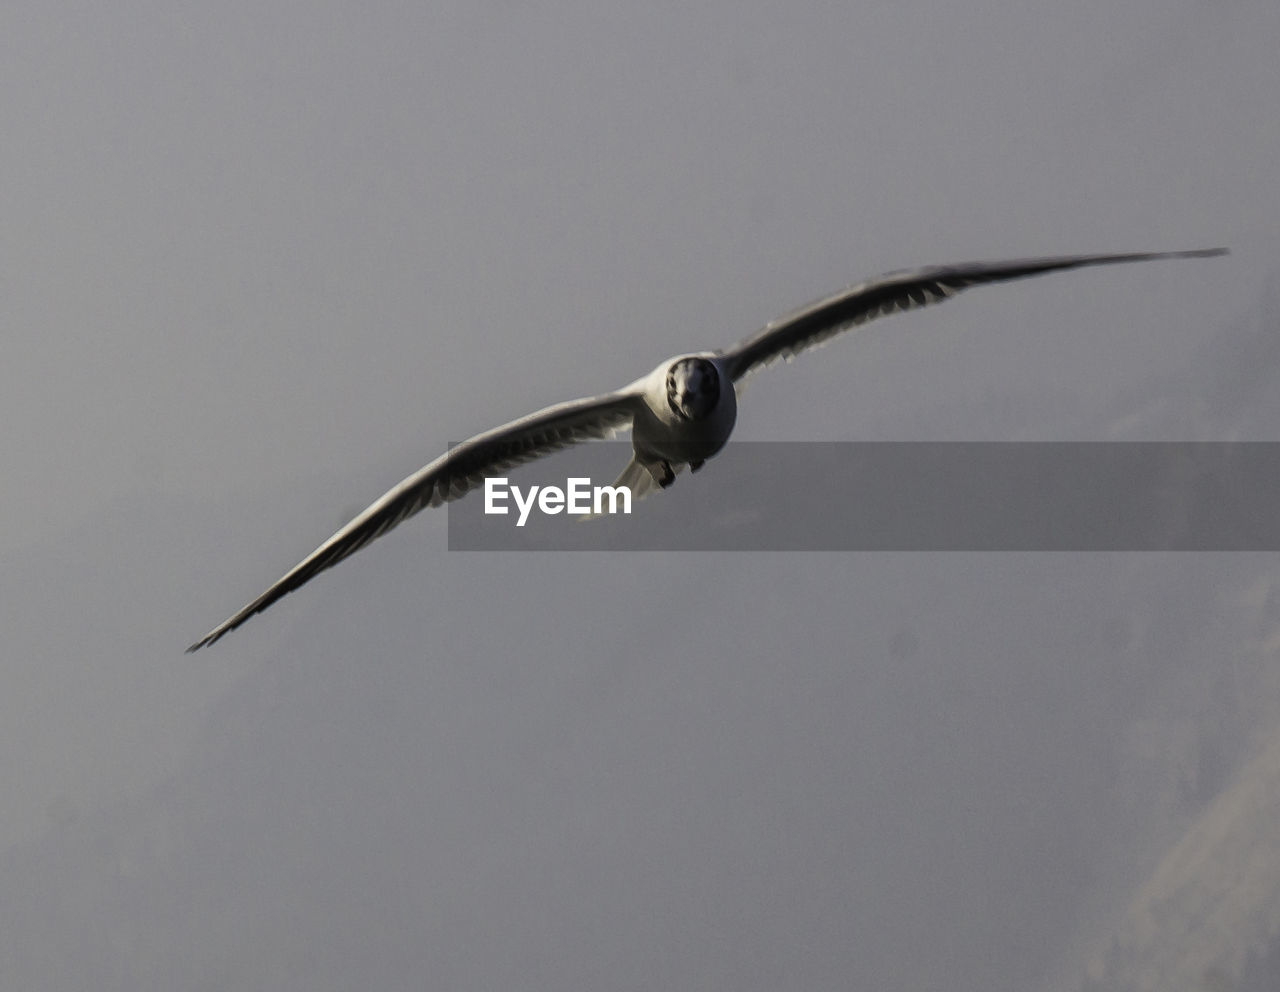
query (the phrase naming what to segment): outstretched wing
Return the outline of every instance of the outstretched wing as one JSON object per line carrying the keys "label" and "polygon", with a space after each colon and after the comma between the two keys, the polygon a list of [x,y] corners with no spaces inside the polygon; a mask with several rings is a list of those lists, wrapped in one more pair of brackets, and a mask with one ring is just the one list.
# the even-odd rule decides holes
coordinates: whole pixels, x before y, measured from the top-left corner
{"label": "outstretched wing", "polygon": [[189,647],[188,652],[210,645],[316,575],[346,558],[421,509],[457,499],[482,484],[488,476],[583,441],[608,437],[631,426],[634,413],[642,401],[638,392],[630,388],[620,392],[555,405],[465,441],[395,486],[312,552],[262,594]]}
{"label": "outstretched wing", "polygon": [[781,359],[789,359],[802,352],[822,344],[844,330],[883,315],[919,308],[944,300],[971,286],[1024,278],[1058,270],[1089,266],[1174,258],[1194,258],[1227,254],[1224,248],[1176,252],[1087,255],[967,263],[891,273],[872,279],[802,308],[775,321],[747,339],[721,352],[735,381]]}

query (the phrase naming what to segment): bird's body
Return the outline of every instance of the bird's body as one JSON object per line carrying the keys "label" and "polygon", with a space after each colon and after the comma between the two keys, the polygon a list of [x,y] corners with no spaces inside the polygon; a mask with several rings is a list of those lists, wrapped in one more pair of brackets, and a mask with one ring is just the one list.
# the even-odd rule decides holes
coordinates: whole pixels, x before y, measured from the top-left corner
{"label": "bird's body", "polygon": [[1071,256],[943,266],[886,274],[809,305],[773,322],[731,348],[676,356],[664,362],[646,376],[612,393],[558,404],[469,439],[402,481],[342,528],[258,597],[191,646],[188,652],[211,644],[258,612],[425,507],[460,498],[488,477],[575,443],[602,438],[631,429],[634,456],[615,484],[629,486],[636,497],[671,484],[684,466],[695,470],[721,450],[732,433],[737,417],[737,383],[762,368],[825,343],[841,331],[895,311],[913,309],[943,300],[970,286],[1024,278],[1062,269],[1169,258],[1207,257],[1226,253],[1224,248],[1182,252]]}
{"label": "bird's body", "polygon": [[711,352],[696,355],[678,356],[665,362],[636,384],[641,400],[632,423],[632,437],[635,460],[655,481],[670,480],[674,471],[686,464],[699,465],[720,451],[728,440],[736,421],[736,391],[725,361]]}

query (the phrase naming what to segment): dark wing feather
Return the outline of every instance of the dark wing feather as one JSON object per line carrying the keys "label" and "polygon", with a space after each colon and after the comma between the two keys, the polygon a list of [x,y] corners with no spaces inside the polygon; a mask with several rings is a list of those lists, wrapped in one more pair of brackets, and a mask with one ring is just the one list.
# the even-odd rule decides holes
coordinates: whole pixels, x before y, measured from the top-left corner
{"label": "dark wing feather", "polygon": [[210,645],[320,572],[340,562],[420,510],[460,498],[483,483],[484,478],[583,441],[604,438],[629,427],[640,400],[636,392],[626,391],[556,405],[465,441],[398,484],[338,531],[258,597],[188,648],[188,652]]}
{"label": "dark wing feather", "polygon": [[757,333],[720,353],[728,360],[730,375],[736,381],[780,359],[789,359],[832,338],[840,332],[886,314],[919,308],[948,298],[971,286],[1024,278],[1062,269],[1170,258],[1206,257],[1225,254],[1226,248],[1176,252],[1085,255],[957,264],[891,273],[863,283],[802,308],[775,321]]}

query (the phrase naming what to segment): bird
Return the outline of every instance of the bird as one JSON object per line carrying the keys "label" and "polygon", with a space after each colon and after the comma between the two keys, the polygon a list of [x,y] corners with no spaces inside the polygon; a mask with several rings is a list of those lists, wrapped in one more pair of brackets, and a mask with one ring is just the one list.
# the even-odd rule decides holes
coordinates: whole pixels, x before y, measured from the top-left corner
{"label": "bird", "polygon": [[1070,255],[953,264],[894,271],[852,286],[782,316],[731,347],[674,356],[643,377],[616,391],[553,405],[465,440],[400,482],[346,524],[262,593],[186,649],[188,653],[211,645],[269,606],[423,509],[456,500],[484,484],[485,479],[569,446],[631,430],[633,455],[614,485],[630,487],[634,499],[670,486],[685,467],[695,473],[726,444],[736,423],[738,392],[746,378],[778,361],[787,361],[877,317],[939,303],[970,287],[1031,277],[1062,270],[1164,259],[1206,258],[1229,253],[1225,247],[1184,251]]}

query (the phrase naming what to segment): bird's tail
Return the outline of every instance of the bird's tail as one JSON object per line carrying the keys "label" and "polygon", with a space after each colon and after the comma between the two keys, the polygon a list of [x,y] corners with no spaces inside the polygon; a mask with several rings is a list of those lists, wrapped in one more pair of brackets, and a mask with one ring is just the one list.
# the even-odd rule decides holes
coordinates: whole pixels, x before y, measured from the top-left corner
{"label": "bird's tail", "polygon": [[[633,504],[661,488],[656,481],[654,475],[638,457],[634,455],[613,484],[613,488],[626,487],[630,490]],[[580,516],[580,520],[594,519],[607,514],[586,513]],[[678,474],[684,466],[673,466],[673,471]]]}

